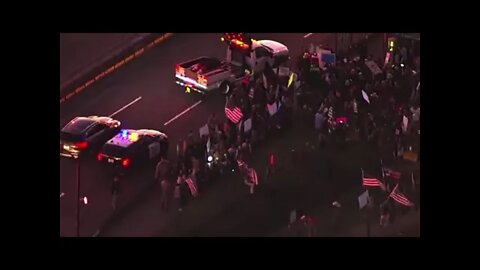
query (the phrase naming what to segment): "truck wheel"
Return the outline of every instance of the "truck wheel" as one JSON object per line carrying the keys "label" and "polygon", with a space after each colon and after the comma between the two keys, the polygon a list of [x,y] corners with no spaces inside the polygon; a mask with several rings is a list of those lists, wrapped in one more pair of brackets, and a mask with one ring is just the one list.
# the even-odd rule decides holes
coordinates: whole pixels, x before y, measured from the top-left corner
{"label": "truck wheel", "polygon": [[230,91],[231,93],[232,87],[229,82],[226,81],[222,83],[219,88],[221,94],[225,95],[229,95]]}

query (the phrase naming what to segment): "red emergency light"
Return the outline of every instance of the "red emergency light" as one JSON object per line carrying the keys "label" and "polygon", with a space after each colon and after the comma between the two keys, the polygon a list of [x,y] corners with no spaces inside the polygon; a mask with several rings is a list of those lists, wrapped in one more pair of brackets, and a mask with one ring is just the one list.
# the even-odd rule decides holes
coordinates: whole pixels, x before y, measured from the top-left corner
{"label": "red emergency light", "polygon": [[239,48],[244,49],[248,49],[249,47],[249,45],[248,45],[242,41],[235,39],[234,38],[231,42],[231,44],[232,44]]}
{"label": "red emergency light", "polygon": [[243,33],[225,33],[223,37],[221,37],[221,41],[226,43],[231,46],[234,46],[241,49],[248,49],[249,47],[248,42],[245,42],[245,38]]}

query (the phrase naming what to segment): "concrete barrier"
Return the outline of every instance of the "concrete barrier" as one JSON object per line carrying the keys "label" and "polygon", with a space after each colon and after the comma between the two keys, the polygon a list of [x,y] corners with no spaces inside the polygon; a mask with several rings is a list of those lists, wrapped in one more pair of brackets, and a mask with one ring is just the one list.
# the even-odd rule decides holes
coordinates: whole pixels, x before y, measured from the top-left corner
{"label": "concrete barrier", "polygon": [[83,91],[95,82],[100,80],[120,67],[138,57],[148,50],[162,42],[172,35],[172,33],[161,33],[159,34],[143,34],[133,39],[128,43],[105,55],[100,58],[92,64],[80,71],[70,78],[60,84],[60,104],[61,104]]}

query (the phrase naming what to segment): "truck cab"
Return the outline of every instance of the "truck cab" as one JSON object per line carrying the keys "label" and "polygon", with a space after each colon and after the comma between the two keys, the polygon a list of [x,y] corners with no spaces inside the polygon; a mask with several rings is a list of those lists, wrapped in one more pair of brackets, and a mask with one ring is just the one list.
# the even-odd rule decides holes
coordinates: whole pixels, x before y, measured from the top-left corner
{"label": "truck cab", "polygon": [[267,64],[271,67],[277,67],[286,62],[289,58],[289,51],[286,46],[278,42],[270,40],[259,40],[259,41],[251,39],[250,45],[236,39],[232,39],[228,44],[227,55],[227,61],[233,65],[238,66],[242,66],[251,70],[253,74],[255,73],[262,72],[265,68]]}

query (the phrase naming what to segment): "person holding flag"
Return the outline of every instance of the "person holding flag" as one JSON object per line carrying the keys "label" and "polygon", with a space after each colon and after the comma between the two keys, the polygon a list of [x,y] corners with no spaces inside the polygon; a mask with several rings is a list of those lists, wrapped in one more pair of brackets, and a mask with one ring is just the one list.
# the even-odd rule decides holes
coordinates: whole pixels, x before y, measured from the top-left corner
{"label": "person holding flag", "polygon": [[235,103],[232,98],[227,98],[226,104],[225,107],[225,113],[227,118],[234,124],[236,124],[240,122],[241,119],[242,121],[243,115],[243,114],[240,108]]}
{"label": "person holding flag", "polygon": [[401,177],[401,173],[397,171],[395,171],[386,167],[383,167],[384,174],[385,176],[397,181],[399,181]]}
{"label": "person holding flag", "polygon": [[403,194],[403,193],[399,191],[399,184],[397,184],[389,196],[391,198],[398,203],[405,206],[410,207],[415,205]]}
{"label": "person holding flag", "polygon": [[390,218],[389,203],[389,198],[380,205],[380,214],[381,212],[380,220],[380,226],[383,227],[387,226],[389,223]]}
{"label": "person holding flag", "polygon": [[[379,187],[381,190],[386,191],[386,189],[384,183],[380,180],[378,178],[369,176],[365,176],[363,169],[361,169],[362,173],[362,184],[367,192],[368,188]],[[374,198],[378,198],[378,192],[371,190],[372,193],[371,194],[369,198],[371,205],[373,205],[374,199]]]}
{"label": "person holding flag", "polygon": [[379,187],[383,190],[385,190],[385,186],[384,185],[379,179],[375,177],[365,176],[363,169],[361,169],[362,173],[362,184],[365,188],[372,187]]}
{"label": "person holding flag", "polygon": [[240,171],[244,178],[244,183],[248,186],[249,186],[250,191],[250,195],[254,193],[254,188],[259,184],[258,180],[258,176],[256,170],[252,168],[248,167],[248,166],[244,161],[239,159],[237,162],[240,169]]}
{"label": "person holding flag", "polygon": [[199,195],[198,192],[197,186],[196,182],[192,180],[193,175],[192,175],[185,179],[185,183],[186,183],[190,191],[190,193],[193,197],[197,197]]}

